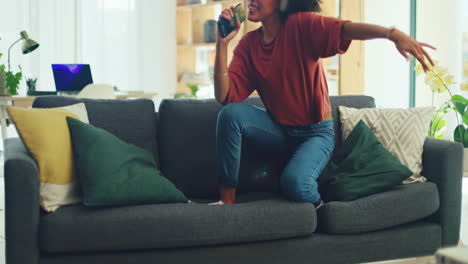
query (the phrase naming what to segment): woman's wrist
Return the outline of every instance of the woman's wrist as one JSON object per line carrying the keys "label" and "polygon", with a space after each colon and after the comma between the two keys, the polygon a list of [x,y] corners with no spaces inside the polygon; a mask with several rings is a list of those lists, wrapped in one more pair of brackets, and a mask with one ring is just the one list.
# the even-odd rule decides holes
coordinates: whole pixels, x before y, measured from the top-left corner
{"label": "woman's wrist", "polygon": [[225,42],[218,41],[216,45],[217,49],[219,48],[223,49],[227,49],[228,45],[228,43],[223,43]]}
{"label": "woman's wrist", "polygon": [[393,33],[397,30],[396,29],[395,27],[390,27],[392,28],[388,28],[386,33],[385,34],[385,38],[389,40],[393,41],[392,37]]}
{"label": "woman's wrist", "polygon": [[397,42],[398,38],[399,31],[398,30],[396,27],[392,27],[388,29],[386,33],[386,38],[394,42]]}

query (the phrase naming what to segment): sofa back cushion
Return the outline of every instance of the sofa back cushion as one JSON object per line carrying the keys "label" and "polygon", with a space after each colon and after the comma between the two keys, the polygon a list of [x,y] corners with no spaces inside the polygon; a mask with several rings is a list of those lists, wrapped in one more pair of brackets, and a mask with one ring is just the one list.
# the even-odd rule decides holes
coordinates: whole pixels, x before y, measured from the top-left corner
{"label": "sofa back cushion", "polygon": [[[188,99],[165,99],[161,104],[159,110],[158,139],[159,145],[160,167],[164,175],[189,197],[200,198],[216,197],[218,193],[218,174],[220,169],[216,162],[216,128],[217,116],[222,106],[213,99],[200,100]],[[239,193],[250,192],[279,192],[279,177],[286,161],[277,159],[277,157],[255,153],[253,148],[250,148],[247,142],[243,142],[238,190]],[[331,99],[336,136],[335,140],[338,147],[341,143],[341,130],[338,106],[345,106],[357,108],[370,108],[375,107],[374,98],[366,96],[332,96]],[[259,97],[250,97],[244,103],[252,104],[260,107],[264,107]]]}
{"label": "sofa back cushion", "polygon": [[89,122],[92,125],[105,130],[116,136],[126,142],[132,144],[150,151],[153,155],[157,164],[159,164],[158,151],[158,147],[156,137],[157,125],[156,120],[155,109],[153,101],[148,99],[120,100],[108,99],[104,100],[96,99],[86,99],[56,96],[40,96],[35,99],[33,103],[33,107],[38,108],[46,108],[66,106],[82,102],[85,103],[88,114]]}

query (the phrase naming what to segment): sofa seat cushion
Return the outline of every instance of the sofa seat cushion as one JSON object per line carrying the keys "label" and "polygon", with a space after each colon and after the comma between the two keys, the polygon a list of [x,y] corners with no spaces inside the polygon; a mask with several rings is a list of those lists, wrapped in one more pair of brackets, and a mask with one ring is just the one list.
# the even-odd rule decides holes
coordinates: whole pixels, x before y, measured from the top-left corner
{"label": "sofa seat cushion", "polygon": [[63,207],[51,214],[42,214],[40,224],[40,250],[52,253],[67,252],[110,251],[183,247],[271,240],[311,235],[316,229],[316,213],[314,207],[308,203],[294,203],[272,194],[259,199],[246,193],[247,197],[239,197],[237,205],[208,205],[204,203],[186,203],[97,208],[90,208],[80,205]]}
{"label": "sofa seat cushion", "polygon": [[433,183],[427,182],[425,183],[417,183],[405,185],[399,185],[388,191],[366,197],[349,202],[330,202],[318,209],[318,231],[331,234],[356,234],[383,229],[415,221],[431,215],[439,209],[439,196],[437,186]]}

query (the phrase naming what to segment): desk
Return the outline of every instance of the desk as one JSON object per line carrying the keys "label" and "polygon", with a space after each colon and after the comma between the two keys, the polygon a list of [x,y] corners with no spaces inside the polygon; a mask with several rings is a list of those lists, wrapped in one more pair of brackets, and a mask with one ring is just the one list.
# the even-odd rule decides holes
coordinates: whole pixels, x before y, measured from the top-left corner
{"label": "desk", "polygon": [[[9,106],[26,107],[31,107],[34,100],[37,96],[0,96],[0,116],[1,130],[3,141],[7,136],[7,122],[6,124],[7,114],[6,107]],[[116,92],[116,99],[121,99],[142,98],[146,98],[151,99],[158,94],[157,93],[135,92],[124,93],[122,92]],[[75,97],[78,95],[62,95],[65,96],[71,97]]]}

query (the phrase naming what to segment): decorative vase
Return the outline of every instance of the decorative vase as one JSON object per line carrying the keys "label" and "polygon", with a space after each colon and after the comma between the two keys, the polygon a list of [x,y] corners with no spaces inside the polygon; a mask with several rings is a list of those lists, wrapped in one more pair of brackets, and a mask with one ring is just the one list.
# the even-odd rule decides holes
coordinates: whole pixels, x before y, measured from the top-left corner
{"label": "decorative vase", "polygon": [[4,71],[0,71],[0,96],[9,96],[8,90],[6,88],[6,72]]}
{"label": "decorative vase", "polygon": [[28,90],[29,91],[36,91],[36,87],[37,79],[28,79],[26,82]]}
{"label": "decorative vase", "polygon": [[204,24],[204,42],[207,43],[215,43],[217,40],[217,21],[215,20],[207,20]]}

